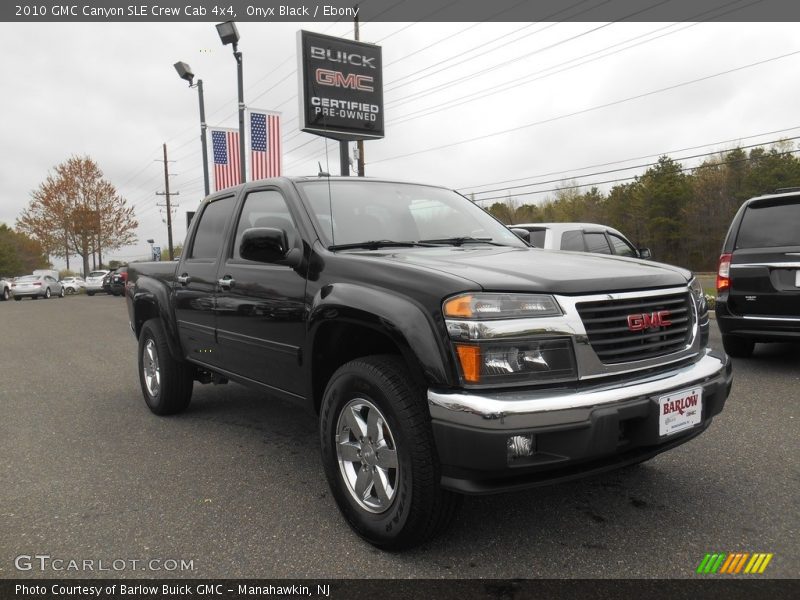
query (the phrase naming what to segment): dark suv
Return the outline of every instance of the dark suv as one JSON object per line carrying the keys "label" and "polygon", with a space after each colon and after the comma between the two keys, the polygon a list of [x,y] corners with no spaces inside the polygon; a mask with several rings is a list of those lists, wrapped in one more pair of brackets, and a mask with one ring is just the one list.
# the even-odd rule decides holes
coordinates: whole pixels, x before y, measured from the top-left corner
{"label": "dark suv", "polygon": [[123,296],[128,275],[128,266],[123,266],[107,274],[103,280],[103,290],[108,294],[116,296]]}
{"label": "dark suv", "polygon": [[717,321],[722,334],[724,348],[730,356],[745,357],[751,356],[756,342],[800,341],[800,188],[791,188],[748,200],[740,208],[733,220],[722,248],[717,278]]}

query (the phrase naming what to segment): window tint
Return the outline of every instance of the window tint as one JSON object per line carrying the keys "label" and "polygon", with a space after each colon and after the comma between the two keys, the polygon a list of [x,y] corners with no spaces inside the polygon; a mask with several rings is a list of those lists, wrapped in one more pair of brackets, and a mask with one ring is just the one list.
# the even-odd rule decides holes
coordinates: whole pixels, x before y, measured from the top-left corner
{"label": "window tint", "polygon": [[614,234],[608,233],[615,255],[630,257],[637,257],[637,252],[626,240]]}
{"label": "window tint", "polygon": [[194,239],[191,253],[189,258],[216,258],[223,238],[225,225],[231,208],[233,204],[230,197],[208,203],[202,214]]}
{"label": "window tint", "polygon": [[563,232],[561,239],[561,250],[578,251],[584,251],[585,247],[584,248],[583,233],[579,230],[572,230]]}
{"label": "window tint", "polygon": [[589,252],[595,253],[610,254],[611,252],[608,242],[604,233],[585,233],[585,238],[587,250]]}
{"label": "window tint", "polygon": [[530,243],[534,246],[538,248],[544,248],[545,242],[546,233],[546,229],[529,229],[530,235]]}
{"label": "window tint", "polygon": [[282,229],[287,232],[289,247],[293,247],[296,239],[296,228],[288,207],[282,195],[274,190],[261,190],[247,195],[238,224],[234,243],[233,254],[234,258],[240,258],[239,249],[244,231],[251,228],[260,227],[268,227]]}
{"label": "window tint", "polygon": [[792,246],[800,246],[800,200],[795,202],[770,205],[751,206],[746,209],[742,220],[737,239],[736,248],[750,248]]}
{"label": "window tint", "polygon": [[323,242],[327,244],[343,244],[382,239],[405,241],[458,237],[489,238],[509,246],[524,247],[523,242],[478,206],[454,192],[440,188],[411,184],[370,181],[346,177],[355,181],[319,181],[300,182],[297,186],[320,226]]}

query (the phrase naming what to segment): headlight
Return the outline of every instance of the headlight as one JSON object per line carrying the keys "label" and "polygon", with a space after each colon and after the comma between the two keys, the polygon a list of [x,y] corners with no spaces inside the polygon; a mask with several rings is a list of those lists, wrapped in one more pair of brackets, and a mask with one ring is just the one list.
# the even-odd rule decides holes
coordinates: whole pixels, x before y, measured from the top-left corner
{"label": "headlight", "polygon": [[707,304],[704,291],[700,283],[696,278],[692,278],[689,284],[689,287],[694,297],[696,305],[698,308],[698,316],[704,315],[707,311]]}
{"label": "headlight", "polygon": [[558,316],[562,314],[553,296],[543,295],[517,294],[464,294],[449,299],[444,303],[443,310],[445,317],[464,319],[495,319]]}
{"label": "headlight", "polygon": [[[479,293],[458,295],[443,302],[443,311],[449,335],[452,341],[462,382],[469,385],[491,385],[551,383],[577,380],[577,371],[571,338],[541,328],[538,318],[562,316],[562,312],[554,297],[548,295]],[[502,340],[492,334],[498,331],[503,331]]]}
{"label": "headlight", "polygon": [[462,379],[465,383],[474,384],[537,383],[568,381],[574,380],[576,375],[575,361],[570,338],[552,338],[550,339],[497,343],[455,344]]}

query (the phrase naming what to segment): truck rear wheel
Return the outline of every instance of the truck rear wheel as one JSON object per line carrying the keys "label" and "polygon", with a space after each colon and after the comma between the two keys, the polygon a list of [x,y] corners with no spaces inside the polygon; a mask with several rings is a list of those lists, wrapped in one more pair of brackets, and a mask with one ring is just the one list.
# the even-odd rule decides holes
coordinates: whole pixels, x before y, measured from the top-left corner
{"label": "truck rear wheel", "polygon": [[186,409],[190,402],[193,389],[193,370],[188,364],[174,359],[170,353],[161,319],[150,319],[143,325],[139,338],[139,359],[138,363],[140,384],[146,402],[151,411],[158,415],[169,415],[178,413]]}
{"label": "truck rear wheel", "polygon": [[461,499],[458,495],[442,490],[440,486],[440,469],[433,439],[428,410],[421,390],[416,387],[402,362],[395,356],[373,356],[354,360],[339,368],[328,383],[321,405],[320,429],[323,464],[332,493],[342,513],[356,532],[373,545],[389,550],[412,547],[428,540],[448,525]]}

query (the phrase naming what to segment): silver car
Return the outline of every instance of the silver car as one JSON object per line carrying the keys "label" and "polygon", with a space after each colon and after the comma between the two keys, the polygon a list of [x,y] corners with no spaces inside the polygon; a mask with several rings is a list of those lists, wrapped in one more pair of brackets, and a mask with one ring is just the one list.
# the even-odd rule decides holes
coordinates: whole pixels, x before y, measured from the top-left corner
{"label": "silver car", "polygon": [[103,278],[111,271],[105,270],[96,270],[90,272],[86,279],[85,288],[87,295],[92,296],[98,292],[104,292],[103,283]]}
{"label": "silver car", "polygon": [[53,296],[64,297],[65,292],[63,286],[55,279],[48,275],[27,275],[29,276],[18,277],[12,285],[11,291],[15,301],[20,301],[22,298],[27,296],[33,299],[40,298],[48,299]]}

